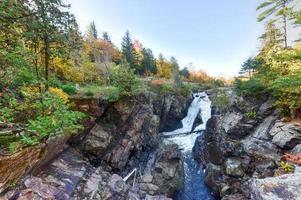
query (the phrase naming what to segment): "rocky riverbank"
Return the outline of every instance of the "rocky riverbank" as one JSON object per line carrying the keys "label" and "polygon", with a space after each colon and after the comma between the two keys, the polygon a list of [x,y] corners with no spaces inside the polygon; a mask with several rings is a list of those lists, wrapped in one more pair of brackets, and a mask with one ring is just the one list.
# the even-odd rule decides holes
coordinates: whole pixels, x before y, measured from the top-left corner
{"label": "rocky riverbank", "polygon": [[205,166],[206,170],[205,184],[210,188],[215,197],[227,200],[262,199],[264,200],[277,199],[300,199],[300,193],[301,179],[298,166],[293,172],[288,173],[281,167],[280,160],[285,152],[289,152],[300,153],[301,125],[299,122],[285,122],[279,118],[273,107],[273,100],[267,97],[263,97],[259,99],[244,98],[236,95],[232,89],[223,89],[223,91],[218,90],[209,92],[211,99],[220,98],[221,92],[228,100],[218,107],[213,107],[213,116],[207,123],[207,127],[205,133],[197,139],[194,148],[194,157]]}
{"label": "rocky riverbank", "polygon": [[[73,136],[58,146],[54,145],[48,148],[60,149],[50,156],[41,156],[47,161],[40,165],[33,164],[29,167],[36,170],[23,170],[19,172],[8,172],[18,174],[18,184],[4,194],[3,199],[119,199],[146,199],[151,200],[168,199],[173,196],[176,191],[183,187],[184,178],[183,161],[182,155],[176,144],[164,145],[161,141],[158,132],[164,130],[169,130],[172,126],[176,126],[179,121],[185,114],[192,98],[179,95],[161,95],[150,93],[135,97],[122,99],[114,103],[105,102],[94,99],[74,99],[76,109],[87,113],[89,117],[84,121],[85,129],[82,133]],[[136,168],[132,176],[125,181],[124,177]],[[1,161],[0,168],[5,163]],[[6,184],[2,187],[11,186]]]}

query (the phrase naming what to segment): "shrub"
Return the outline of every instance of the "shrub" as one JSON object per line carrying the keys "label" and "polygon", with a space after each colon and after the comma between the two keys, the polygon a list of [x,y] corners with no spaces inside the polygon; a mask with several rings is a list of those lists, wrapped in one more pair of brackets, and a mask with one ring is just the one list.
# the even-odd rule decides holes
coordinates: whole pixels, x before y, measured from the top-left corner
{"label": "shrub", "polygon": [[253,119],[255,119],[257,114],[256,111],[251,111],[247,112],[247,114],[248,118]]}
{"label": "shrub", "polygon": [[62,85],[62,90],[69,95],[74,95],[78,92],[77,91],[76,87],[70,84],[66,84],[68,85]]}
{"label": "shrub", "polygon": [[50,87],[49,89],[49,93],[50,93],[62,99],[63,102],[66,103],[68,102],[68,96],[62,89],[58,88],[56,88]]}
{"label": "shrub", "polygon": [[281,161],[280,164],[280,169],[284,170],[286,173],[290,173],[293,172],[294,169],[292,165],[285,161]]}
{"label": "shrub", "polygon": [[215,95],[212,100],[212,105],[220,109],[223,109],[227,107],[229,103],[229,99],[226,93],[224,92],[226,91],[221,91]]}
{"label": "shrub", "polygon": [[114,87],[107,87],[104,91],[104,95],[103,99],[106,100],[108,100],[110,102],[114,102],[118,100],[120,96],[120,93],[118,88]]}
{"label": "shrub", "polygon": [[265,93],[266,91],[266,87],[262,84],[260,79],[258,78],[252,78],[250,79],[245,81],[239,80],[241,79],[236,79],[234,83],[235,88],[237,93],[241,95],[252,96],[259,96]]}
{"label": "shrub", "polygon": [[181,89],[182,95],[187,96],[185,97],[189,96],[192,92],[192,85],[187,83],[185,84],[183,84]]}
{"label": "shrub", "polygon": [[86,96],[90,96],[88,97],[94,96],[94,94],[91,90],[87,90],[85,93]]}
{"label": "shrub", "polygon": [[110,79],[111,85],[118,88],[121,96],[133,96],[138,94],[144,91],[145,88],[143,82],[135,75],[134,71],[125,64],[121,65],[119,65],[112,68],[110,72]]}

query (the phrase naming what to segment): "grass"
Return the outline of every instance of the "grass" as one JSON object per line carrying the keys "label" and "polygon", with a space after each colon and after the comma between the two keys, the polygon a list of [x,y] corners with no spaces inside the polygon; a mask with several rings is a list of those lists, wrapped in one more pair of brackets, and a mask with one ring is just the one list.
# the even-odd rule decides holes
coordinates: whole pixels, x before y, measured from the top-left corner
{"label": "grass", "polygon": [[110,86],[96,85],[88,85],[80,87],[80,88],[76,96],[85,98],[83,97],[91,98],[91,97],[95,98],[99,98],[110,101],[117,101],[119,98],[119,91],[117,87]]}

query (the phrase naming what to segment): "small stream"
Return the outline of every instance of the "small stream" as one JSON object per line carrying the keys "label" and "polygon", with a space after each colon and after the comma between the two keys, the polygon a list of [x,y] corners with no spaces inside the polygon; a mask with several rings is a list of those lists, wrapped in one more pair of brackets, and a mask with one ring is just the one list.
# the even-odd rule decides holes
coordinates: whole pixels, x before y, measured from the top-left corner
{"label": "small stream", "polygon": [[188,132],[192,131],[194,122],[199,114],[202,119],[203,123],[196,126],[193,131],[199,131],[188,135],[177,136],[166,139],[165,138],[166,142],[172,142],[178,144],[183,154],[184,159],[185,181],[185,185],[183,191],[179,191],[176,195],[174,199],[179,200],[212,200],[214,199],[204,184],[204,172],[200,166],[198,166],[193,157],[192,153],[192,149],[194,145],[196,139],[199,135],[203,133],[206,127],[206,122],[210,119],[211,115],[211,102],[205,92],[199,93],[193,93],[194,98],[188,110],[187,115],[182,121],[182,128],[169,132],[162,133],[165,135],[171,136],[175,134]]}

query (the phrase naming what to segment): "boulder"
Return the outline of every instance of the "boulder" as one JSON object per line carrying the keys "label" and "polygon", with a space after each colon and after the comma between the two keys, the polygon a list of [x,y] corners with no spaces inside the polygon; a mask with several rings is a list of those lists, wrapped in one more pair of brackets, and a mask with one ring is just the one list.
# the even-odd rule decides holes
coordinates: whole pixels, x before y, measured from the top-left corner
{"label": "boulder", "polygon": [[247,138],[241,141],[242,147],[243,145],[244,152],[246,152],[249,156],[254,158],[269,159],[277,161],[280,160],[281,156],[280,153],[281,153],[277,147],[277,146],[268,141],[262,140],[260,140],[256,138],[251,137],[247,137]]}
{"label": "boulder", "polygon": [[182,188],[184,184],[184,171],[183,160],[181,152],[176,144],[166,144],[168,145],[163,145],[159,148],[155,154],[155,159],[149,160],[153,163],[150,164],[151,169],[147,169],[148,173],[142,176],[140,183],[140,189],[144,191],[150,195],[165,195],[169,197],[173,197],[174,193]]}
{"label": "boulder", "polygon": [[220,189],[221,185],[220,184],[222,177],[222,171],[220,166],[212,164],[213,163],[208,163],[206,166],[205,177],[204,182],[209,189],[210,187],[210,191],[211,190],[214,196],[219,196],[220,194]]}
{"label": "boulder", "polygon": [[294,173],[286,174],[281,176],[264,178],[265,179],[254,179],[249,182],[249,187],[250,191],[251,199],[270,200],[272,199],[275,200],[284,200],[282,199],[298,200],[300,199],[301,189],[301,171],[299,166],[298,168],[296,168]]}
{"label": "boulder", "polygon": [[273,136],[272,142],[276,145],[281,148],[287,149],[291,149],[297,145],[301,143],[301,125],[300,125],[296,123],[284,123],[280,121],[277,121],[271,130],[269,134]]}
{"label": "boulder", "polygon": [[301,144],[297,145],[289,152],[292,154],[297,154],[301,153]]}
{"label": "boulder", "polygon": [[239,159],[233,158],[229,158],[225,161],[224,165],[225,171],[227,175],[234,177],[242,177],[244,176],[244,172],[245,170],[242,163]]}
{"label": "boulder", "polygon": [[95,155],[96,156],[103,154],[105,150],[106,150],[110,143],[112,138],[111,133],[108,132],[104,130],[104,129],[101,125],[97,124],[96,124],[92,129],[85,139],[83,146],[85,146],[83,148],[84,152]]}

